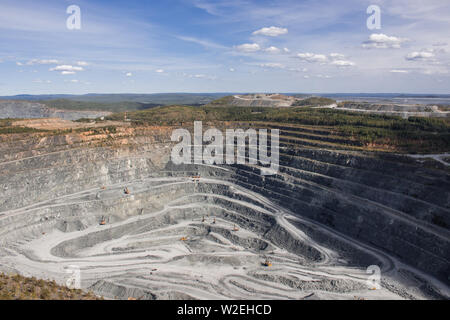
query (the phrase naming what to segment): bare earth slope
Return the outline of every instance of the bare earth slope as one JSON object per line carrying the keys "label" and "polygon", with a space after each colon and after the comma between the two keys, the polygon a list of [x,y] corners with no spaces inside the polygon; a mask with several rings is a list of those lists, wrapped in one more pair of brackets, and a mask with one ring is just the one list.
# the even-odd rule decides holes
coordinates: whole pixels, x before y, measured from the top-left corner
{"label": "bare earth slope", "polygon": [[285,96],[280,94],[255,94],[251,95],[234,95],[232,101],[228,104],[233,106],[262,107],[289,107],[297,100],[294,98],[289,96]]}

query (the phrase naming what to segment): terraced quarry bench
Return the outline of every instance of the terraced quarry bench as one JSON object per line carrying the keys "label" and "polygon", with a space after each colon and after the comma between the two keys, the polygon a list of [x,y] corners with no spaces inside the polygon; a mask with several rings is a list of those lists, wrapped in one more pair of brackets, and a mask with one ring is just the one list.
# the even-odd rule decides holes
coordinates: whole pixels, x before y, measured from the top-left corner
{"label": "terraced quarry bench", "polygon": [[[278,125],[281,132],[280,171],[274,176],[261,176],[259,167],[248,165],[174,165],[170,160],[172,126],[121,127],[114,133],[100,134],[76,132],[0,135],[0,270],[54,280],[63,285],[67,279],[67,267],[75,265],[80,268],[81,286],[107,298],[174,299],[186,298],[243,299],[363,298],[370,299],[448,299],[450,295],[450,176],[448,171],[429,168],[416,159],[398,155],[364,151],[358,143],[323,129],[291,125]],[[381,271],[380,289],[374,290],[368,283],[367,266],[378,265]],[[266,259],[272,263],[271,268],[264,265]]]}

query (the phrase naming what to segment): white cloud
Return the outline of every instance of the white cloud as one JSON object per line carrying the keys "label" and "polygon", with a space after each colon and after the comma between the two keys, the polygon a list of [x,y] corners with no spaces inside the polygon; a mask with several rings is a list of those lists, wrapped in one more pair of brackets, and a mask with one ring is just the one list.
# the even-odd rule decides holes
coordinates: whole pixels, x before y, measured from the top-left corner
{"label": "white cloud", "polygon": [[345,57],[345,55],[338,53],[331,53],[329,56],[333,59],[344,59]]}
{"label": "white cloud", "polygon": [[288,33],[288,29],[286,28],[281,28],[273,26],[269,27],[265,27],[256,31],[251,34],[256,35],[261,35],[274,37],[286,34]]}
{"label": "white cloud", "polygon": [[445,75],[449,74],[449,70],[441,68],[429,68],[421,70],[421,74],[422,73],[426,75],[441,75],[445,74]]}
{"label": "white cloud", "polygon": [[63,75],[67,75],[74,74],[78,71],[82,71],[84,70],[82,67],[69,65],[60,65],[50,69],[50,71],[61,71],[62,76]]}
{"label": "white cloud", "polygon": [[340,66],[338,67],[343,67],[354,66],[355,64],[354,62],[347,60],[336,60],[331,62],[331,65]]}
{"label": "white cloud", "polygon": [[422,60],[420,61],[428,60],[432,60],[435,56],[436,55],[432,52],[428,51],[417,51],[410,53],[404,58],[407,60],[411,61],[415,61]]}
{"label": "white cloud", "polygon": [[274,54],[280,53],[280,49],[276,47],[272,46],[270,47],[269,47],[265,49],[264,50],[264,51],[269,53]]}
{"label": "white cloud", "polygon": [[16,62],[17,65],[20,66],[29,65],[27,66],[38,65],[48,65],[55,64],[55,65],[60,63],[60,61],[55,59],[34,59],[30,60],[25,63],[20,62]]}
{"label": "white cloud", "polygon": [[261,46],[255,43],[251,44],[247,43],[245,44],[241,44],[243,45],[236,46],[236,49],[241,52],[247,52],[245,53],[254,52],[261,50]]}
{"label": "white cloud", "polygon": [[340,67],[348,67],[353,66],[356,64],[354,62],[344,59],[345,55],[337,53],[330,53],[328,58],[327,55],[323,54],[305,53],[300,53],[295,56],[303,61],[306,61],[312,63],[328,64]]}
{"label": "white cloud", "polygon": [[291,71],[296,72],[306,72],[309,70],[306,68],[290,68],[287,70]]}
{"label": "white cloud", "polygon": [[346,59],[344,54],[336,53],[331,53],[329,56],[331,60],[330,65],[332,65],[340,67],[347,67],[354,66],[355,64],[355,63]]}
{"label": "white cloud", "polygon": [[324,63],[327,61],[327,57],[326,56],[322,54],[304,53],[301,53],[297,54],[297,57],[304,61],[311,62],[317,62]]}
{"label": "white cloud", "polygon": [[58,60],[54,59],[32,59],[25,64],[30,65],[34,65],[38,64],[43,65],[56,64],[61,63]]}
{"label": "white cloud", "polygon": [[49,80],[45,80],[37,79],[32,81],[34,82],[32,83],[46,83],[48,84],[53,83]]}
{"label": "white cloud", "polygon": [[177,38],[184,41],[198,44],[207,48],[220,49],[227,49],[227,47],[222,45],[208,40],[200,39],[199,39],[192,37],[178,36]]}
{"label": "white cloud", "polygon": [[371,49],[374,48],[385,49],[390,48],[394,48],[396,49],[401,48],[401,44],[409,40],[407,39],[401,38],[393,36],[389,36],[384,34],[379,33],[381,34],[372,34],[369,36],[369,40],[363,43],[363,48]]}
{"label": "white cloud", "polygon": [[436,54],[446,54],[448,52],[446,48],[443,46],[442,46],[435,48],[428,51],[435,53]]}
{"label": "white cloud", "polygon": [[194,75],[186,75],[190,78],[201,79],[216,80],[217,78],[217,76],[212,76],[204,74],[196,74]]}
{"label": "white cloud", "polygon": [[283,64],[279,63],[262,63],[264,64],[260,64],[259,66],[265,68],[285,68],[285,66]]}

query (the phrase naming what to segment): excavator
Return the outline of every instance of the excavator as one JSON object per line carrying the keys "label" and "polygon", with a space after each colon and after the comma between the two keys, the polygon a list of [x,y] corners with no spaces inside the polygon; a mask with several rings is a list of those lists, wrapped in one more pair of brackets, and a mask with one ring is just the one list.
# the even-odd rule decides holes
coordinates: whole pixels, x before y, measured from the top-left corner
{"label": "excavator", "polygon": [[267,258],[266,259],[263,264],[263,265],[267,267],[271,267],[272,266],[272,262]]}

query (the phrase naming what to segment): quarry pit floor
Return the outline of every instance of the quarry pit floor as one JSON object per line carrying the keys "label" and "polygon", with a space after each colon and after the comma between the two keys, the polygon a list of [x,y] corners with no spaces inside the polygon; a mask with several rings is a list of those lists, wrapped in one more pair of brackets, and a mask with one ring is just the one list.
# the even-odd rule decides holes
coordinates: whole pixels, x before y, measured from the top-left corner
{"label": "quarry pit floor", "polygon": [[[212,178],[193,179],[188,177],[152,177],[135,181],[126,185],[122,184],[103,186],[1,213],[0,220],[34,216],[27,227],[14,235],[0,230],[2,269],[40,278],[66,283],[74,267],[78,269],[82,288],[111,299],[225,299],[403,299],[414,295],[414,283],[408,288],[396,281],[403,276],[398,270],[409,270],[402,263],[372,247],[349,238],[315,222],[298,217],[261,195],[228,181]],[[376,258],[382,273],[382,286],[376,289],[367,282],[369,276],[364,268],[349,265],[332,247],[318,244],[298,227],[298,223],[317,229]],[[312,255],[308,258],[293,251],[289,242],[302,243]],[[118,218],[115,210],[108,212],[104,206],[119,207],[127,214]],[[258,222],[267,220],[273,225],[269,230],[258,226]],[[209,186],[218,186],[227,192],[215,193]],[[128,210],[128,205],[138,202],[140,209]],[[242,214],[242,208],[252,213],[251,217]],[[130,194],[125,194],[124,187],[131,189]],[[448,289],[436,282],[443,292]],[[174,190],[188,190],[181,195]],[[82,214],[72,213],[81,207]],[[102,202],[101,206],[85,206]],[[272,266],[264,265],[269,260]],[[252,201],[239,200],[243,197]]]}

